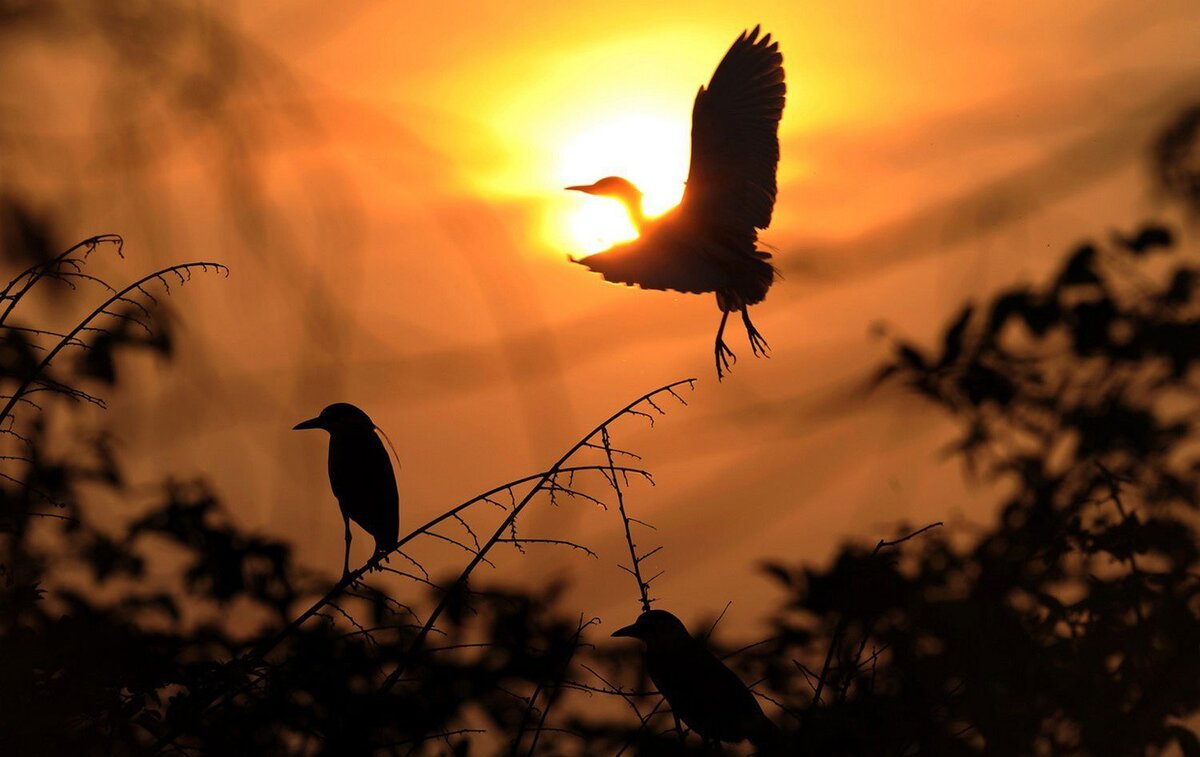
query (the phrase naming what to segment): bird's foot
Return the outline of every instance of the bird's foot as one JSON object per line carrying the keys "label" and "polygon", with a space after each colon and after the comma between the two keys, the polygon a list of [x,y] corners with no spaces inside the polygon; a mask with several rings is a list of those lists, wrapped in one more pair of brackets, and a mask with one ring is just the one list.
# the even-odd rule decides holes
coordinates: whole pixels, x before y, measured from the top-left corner
{"label": "bird's foot", "polygon": [[718,338],[715,344],[715,361],[718,380],[722,379],[725,372],[729,371],[737,359],[732,350],[725,344],[723,340]]}
{"label": "bird's foot", "polygon": [[375,553],[372,559],[372,563],[367,571],[372,572],[384,572],[383,564],[386,563],[390,564],[390,554],[386,551],[380,550]]}
{"label": "bird's foot", "polygon": [[748,330],[748,336],[754,357],[770,357],[770,346],[763,336],[755,328]]}
{"label": "bird's foot", "polygon": [[747,310],[743,309],[742,314],[744,324],[754,357],[770,357],[770,347],[766,339],[755,327],[750,320]]}

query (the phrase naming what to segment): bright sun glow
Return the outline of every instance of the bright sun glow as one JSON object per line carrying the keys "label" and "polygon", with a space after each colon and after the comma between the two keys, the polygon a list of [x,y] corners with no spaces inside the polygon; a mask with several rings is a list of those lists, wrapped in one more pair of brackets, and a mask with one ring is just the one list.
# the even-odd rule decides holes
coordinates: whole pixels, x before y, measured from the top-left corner
{"label": "bright sun glow", "polygon": [[[562,146],[558,174],[564,186],[590,183],[607,176],[621,176],[633,182],[644,193],[644,208],[648,216],[660,215],[678,204],[682,196],[689,158],[688,122],[649,115],[632,115],[607,120],[584,130]],[[589,254],[603,250],[615,243],[636,238],[636,233],[623,206],[613,199],[572,193],[573,197],[563,219],[565,235],[576,254]]]}

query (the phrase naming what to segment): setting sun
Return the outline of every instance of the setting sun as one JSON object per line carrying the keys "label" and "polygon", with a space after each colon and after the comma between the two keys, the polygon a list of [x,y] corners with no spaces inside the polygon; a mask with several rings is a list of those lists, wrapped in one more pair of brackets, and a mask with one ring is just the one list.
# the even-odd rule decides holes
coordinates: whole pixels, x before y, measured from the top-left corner
{"label": "setting sun", "polygon": [[[630,115],[609,120],[583,131],[562,146],[558,176],[564,185],[590,183],[607,176],[621,176],[630,180],[642,191],[645,213],[651,217],[660,215],[678,204],[682,196],[688,166],[689,142],[686,120],[647,115]],[[597,252],[618,242],[632,239],[637,235],[624,207],[608,198],[580,195],[572,198],[563,218],[562,234],[574,250],[586,254]]]}

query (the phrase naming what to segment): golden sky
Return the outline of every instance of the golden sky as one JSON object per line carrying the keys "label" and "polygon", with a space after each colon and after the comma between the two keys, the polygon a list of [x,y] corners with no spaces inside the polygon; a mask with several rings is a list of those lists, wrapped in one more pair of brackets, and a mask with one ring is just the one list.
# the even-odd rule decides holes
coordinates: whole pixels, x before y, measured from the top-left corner
{"label": "golden sky", "polygon": [[[42,125],[70,170],[47,172],[31,146],[20,179],[65,217],[73,235],[121,230],[130,240],[122,271],[184,258],[214,257],[231,265],[233,277],[192,286],[172,298],[185,338],[177,364],[138,374],[138,387],[114,405],[126,453],[153,473],[206,474],[247,525],[296,540],[310,565],[335,571],[341,548],[341,522],[324,479],[324,439],[289,430],[333,400],[358,403],[390,434],[401,455],[402,526],[411,526],[493,484],[538,470],[611,410],[649,389],[692,374],[701,380],[691,403],[649,430],[634,424],[618,440],[644,453],[659,486],[635,488],[629,506],[659,527],[662,602],[687,616],[735,603],[731,618],[746,623],[770,601],[754,571],[763,558],[819,560],[842,538],[875,540],[901,522],[988,518],[981,496],[938,451],[953,429],[898,389],[866,394],[864,382],[888,351],[875,326],[929,340],[962,302],[1008,282],[1042,276],[1067,244],[1161,212],[1140,168],[1148,137],[1175,107],[1200,95],[1200,19],[1191,2],[1134,3],[788,2],[539,2],[354,2],[345,9],[309,1],[246,7],[225,18],[223,3],[202,6],[234,27],[254,52],[228,66],[237,87],[208,111],[198,90],[102,120],[110,100],[52,94],[87,89],[89,52],[42,43],[8,62],[35,94],[17,110]],[[763,234],[785,276],[754,314],[775,355],[755,361],[739,332],[730,343],[741,359],[725,383],[714,380],[711,341],[719,315],[711,298],[614,287],[565,260],[621,232],[619,210],[561,188],[616,173],[636,180],[659,209],[677,197],[686,173],[691,101],[734,38],[758,22],[781,43],[790,91],[781,131],[780,189],[773,227]],[[580,504],[531,521],[530,530],[564,529],[597,548],[599,561],[549,552],[501,562],[498,576],[519,579],[572,570],[591,613],[633,613],[633,586],[615,566],[623,547],[616,519]],[[221,129],[195,115],[219,112]]]}

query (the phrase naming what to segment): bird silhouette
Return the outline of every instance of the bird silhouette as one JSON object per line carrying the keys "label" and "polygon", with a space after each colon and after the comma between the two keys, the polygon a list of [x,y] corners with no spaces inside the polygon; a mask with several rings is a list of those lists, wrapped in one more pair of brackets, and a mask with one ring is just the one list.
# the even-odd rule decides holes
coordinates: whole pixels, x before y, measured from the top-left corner
{"label": "bird silhouette", "polygon": [[773,750],[778,744],[780,734],[778,728],[762,711],[755,698],[734,672],[709,651],[702,642],[692,637],[678,618],[665,610],[649,610],[641,614],[633,624],[614,631],[612,637],[633,637],[645,642],[645,666],[647,674],[670,706],[678,729],[680,720],[710,745],[720,742],[738,742],[748,739],[761,751]]}
{"label": "bird silhouette", "polygon": [[754,355],[768,355],[769,344],[749,319],[748,307],[763,301],[777,274],[768,253],[756,248],[758,230],[769,227],[776,196],[776,172],[779,159],[778,127],[785,101],[783,58],[769,34],[759,39],[759,26],[739,36],[716,69],[707,88],[700,87],[693,106],[691,157],[685,191],[679,206],[660,217],[647,220],[642,205],[642,194],[629,180],[610,176],[590,185],[570,186],[569,190],[616,199],[624,204],[639,235],[636,239],[590,256],[569,259],[601,274],[608,281],[651,289],[714,294],[722,314],[713,351],[719,380],[736,357],[722,339],[729,312],[740,311]]}
{"label": "bird silhouette", "polygon": [[318,416],[295,425],[293,430],[322,429],[330,434],[328,469],[331,488],[338,501],[345,527],[345,548],[343,577],[349,574],[349,556],[351,541],[350,520],[354,522],[375,538],[375,554],[388,552],[397,543],[399,532],[399,501],[395,475],[387,452],[376,431],[377,427],[365,412],[350,403],[335,403],[324,408]]}

